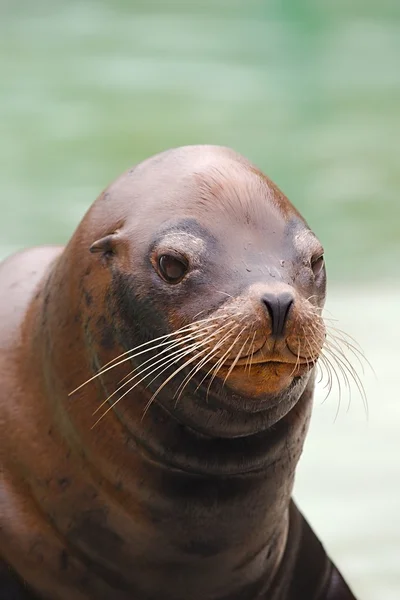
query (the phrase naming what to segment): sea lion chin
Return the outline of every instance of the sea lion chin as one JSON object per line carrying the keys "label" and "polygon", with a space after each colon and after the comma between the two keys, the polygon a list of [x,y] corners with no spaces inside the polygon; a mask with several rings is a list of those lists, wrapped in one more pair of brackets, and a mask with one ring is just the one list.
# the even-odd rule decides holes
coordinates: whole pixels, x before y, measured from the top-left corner
{"label": "sea lion chin", "polygon": [[228,148],[195,146],[171,150],[144,161],[112,183],[89,209],[65,248],[36,248],[14,255],[0,265],[0,355],[2,448],[5,477],[1,500],[0,596],[10,589],[17,599],[49,600],[204,600],[350,600],[355,598],[291,499],[295,471],[310,420],[316,365],[325,342],[324,306],[326,277],[322,246],[301,215],[277,187],[251,163]]}

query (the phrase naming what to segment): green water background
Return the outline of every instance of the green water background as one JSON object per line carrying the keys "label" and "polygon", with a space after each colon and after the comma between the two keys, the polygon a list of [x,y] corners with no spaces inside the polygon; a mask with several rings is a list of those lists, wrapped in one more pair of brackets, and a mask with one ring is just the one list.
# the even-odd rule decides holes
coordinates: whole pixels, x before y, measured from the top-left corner
{"label": "green water background", "polygon": [[137,161],[172,146],[195,143],[213,143],[231,146],[254,161],[278,184],[309,221],[325,246],[330,283],[329,307],[347,331],[361,341],[377,373],[376,381],[369,373],[364,378],[371,414],[367,424],[359,397],[352,400],[350,413],[342,406],[336,421],[337,387],[325,404],[317,403],[313,423],[298,474],[296,492],[299,502],[360,596],[365,599],[391,600],[400,597],[400,521],[396,515],[400,501],[399,389],[395,375],[399,365],[400,247],[399,157],[400,153],[400,2],[383,0],[319,1],[206,0],[200,2],[49,0],[0,0],[0,258],[24,246],[66,242],[90,203],[111,180]]}

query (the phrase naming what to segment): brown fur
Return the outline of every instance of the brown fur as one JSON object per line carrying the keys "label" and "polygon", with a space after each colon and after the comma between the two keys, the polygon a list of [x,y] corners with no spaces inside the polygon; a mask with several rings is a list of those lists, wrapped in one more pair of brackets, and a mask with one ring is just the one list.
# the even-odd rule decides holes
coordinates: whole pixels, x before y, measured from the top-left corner
{"label": "brown fur", "polygon": [[[314,278],[310,261],[321,247],[303,219],[273,183],[232,150],[203,146],[172,150],[145,161],[119,178],[93,204],[65,248],[37,248],[12,256],[0,266],[0,379],[1,459],[5,475],[1,490],[1,556],[42,600],[198,600],[208,598],[215,600],[328,600],[344,600],[353,598],[326,555],[291,502],[294,473],[303,445],[311,413],[315,364],[324,340],[324,326],[320,315],[325,297],[325,275]],[[193,335],[201,331],[200,319],[219,316],[225,327],[201,348],[211,350],[227,331],[229,337],[217,350],[212,362],[190,377],[179,400],[175,394],[195,362],[173,375],[174,366],[153,382],[143,381],[112,407],[94,429],[93,424],[106,408],[96,410],[147,356],[162,357],[162,347],[111,368],[83,387],[103,366],[132,348],[189,324]],[[190,269],[182,284],[170,286],[157,273],[159,253],[168,252],[173,239],[189,257]],[[272,336],[272,319],[262,297],[265,293],[294,295],[283,335]],[[214,380],[201,381],[215,360],[225,358]],[[217,331],[218,319],[206,332]],[[0,579],[0,593],[9,582]]]}

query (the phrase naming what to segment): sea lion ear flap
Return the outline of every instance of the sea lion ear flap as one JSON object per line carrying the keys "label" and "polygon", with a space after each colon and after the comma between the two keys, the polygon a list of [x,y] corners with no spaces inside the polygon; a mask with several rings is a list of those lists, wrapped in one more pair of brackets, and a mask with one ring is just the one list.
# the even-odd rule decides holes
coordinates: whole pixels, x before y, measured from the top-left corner
{"label": "sea lion ear flap", "polygon": [[110,256],[116,253],[115,252],[119,236],[118,237],[117,231],[113,233],[105,236],[97,240],[91,245],[89,249],[91,253],[102,253],[103,255]]}

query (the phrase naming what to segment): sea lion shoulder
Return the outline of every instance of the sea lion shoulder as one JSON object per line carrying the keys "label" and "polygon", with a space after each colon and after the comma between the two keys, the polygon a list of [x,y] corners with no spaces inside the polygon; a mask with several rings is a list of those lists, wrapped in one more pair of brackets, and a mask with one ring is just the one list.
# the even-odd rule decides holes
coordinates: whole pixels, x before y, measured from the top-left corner
{"label": "sea lion shoulder", "polygon": [[40,246],[23,250],[12,255],[0,263],[0,350],[5,350],[15,342],[15,337],[19,327],[23,321],[29,305],[41,280],[52,262],[58,257],[62,250],[62,246]]}

